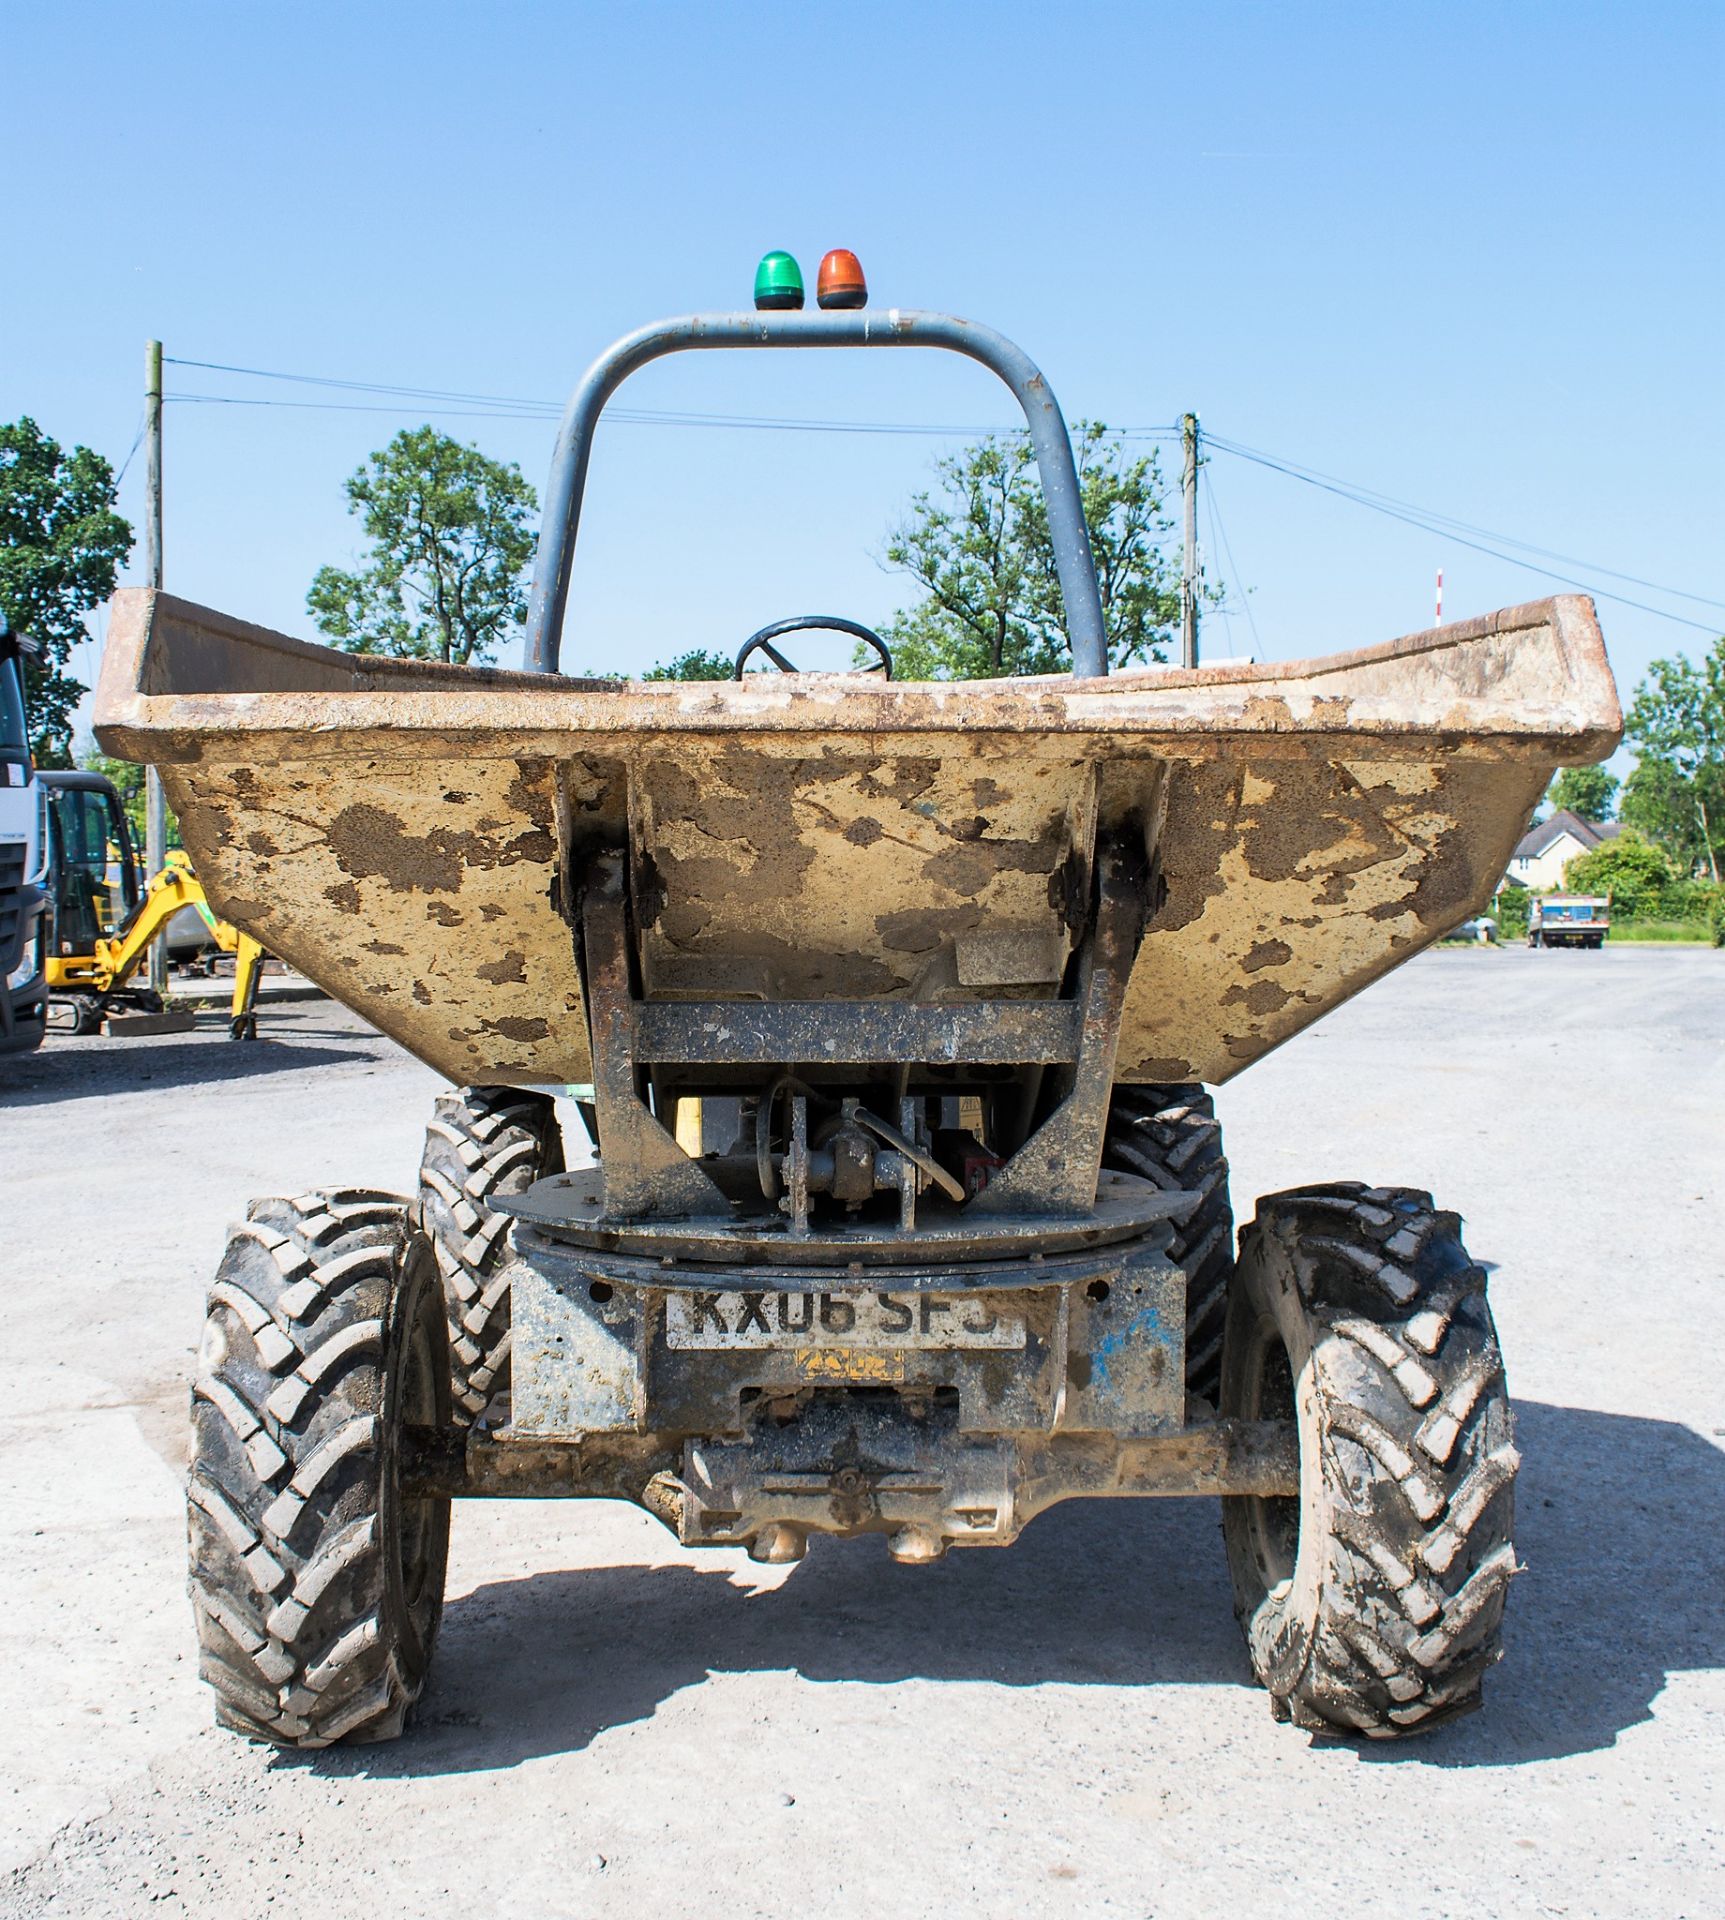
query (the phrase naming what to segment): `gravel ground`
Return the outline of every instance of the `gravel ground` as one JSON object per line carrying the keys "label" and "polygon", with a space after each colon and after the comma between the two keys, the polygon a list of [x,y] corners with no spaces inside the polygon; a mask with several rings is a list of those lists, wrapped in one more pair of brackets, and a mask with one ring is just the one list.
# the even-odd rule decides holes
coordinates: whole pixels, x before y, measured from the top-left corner
{"label": "gravel ground", "polygon": [[9,1915],[261,1912],[572,1915],[1206,1915],[1725,1915],[1725,1405],[1717,1321],[1725,1289],[1725,953],[1636,949],[1579,955],[1450,951],[1423,957],[1257,1067],[1221,1098],[1241,1212],[1254,1194],[1321,1177],[1423,1185],[1466,1215],[1471,1249],[1489,1265],[1525,1453],[1507,1653],[1479,1717],[1397,1747],[1319,1744],[1272,1722],[1238,1642],[1213,1503],[1073,1504],[1041,1519],[1009,1553],[958,1553],[930,1569],[895,1567],[878,1542],[817,1542],[801,1566],[759,1569],[733,1550],[693,1554],[632,1508],[528,1503],[459,1507],[440,1660],[417,1728],[403,1744],[289,1757],[214,1729],[183,1592],[183,1410],[206,1280],[247,1197],[334,1181],[408,1187],[434,1078],[346,1013],[322,1003],[272,1009],[255,1048],[207,1034],[117,1042],[57,1040],[31,1061],[0,1063],[0,1186],[7,1224],[0,1306],[0,1910]]}

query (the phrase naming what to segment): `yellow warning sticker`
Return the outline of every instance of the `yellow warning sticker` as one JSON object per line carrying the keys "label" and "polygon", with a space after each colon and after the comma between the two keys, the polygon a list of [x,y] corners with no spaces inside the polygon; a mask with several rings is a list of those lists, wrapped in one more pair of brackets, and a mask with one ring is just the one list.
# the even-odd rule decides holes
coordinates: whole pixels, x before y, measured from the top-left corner
{"label": "yellow warning sticker", "polygon": [[902,1384],[906,1378],[904,1357],[901,1352],[834,1349],[800,1349],[795,1356],[799,1377],[812,1380],[838,1380],[856,1383],[879,1384]]}

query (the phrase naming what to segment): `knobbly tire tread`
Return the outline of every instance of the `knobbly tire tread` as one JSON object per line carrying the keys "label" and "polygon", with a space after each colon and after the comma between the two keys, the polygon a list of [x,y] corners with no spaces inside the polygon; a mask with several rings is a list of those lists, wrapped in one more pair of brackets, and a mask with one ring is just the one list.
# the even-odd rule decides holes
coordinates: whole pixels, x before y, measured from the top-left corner
{"label": "knobbly tire tread", "polygon": [[1221,1350],[1229,1283],[1234,1265],[1233,1222],[1228,1183],[1229,1172],[1212,1098],[1200,1085],[1120,1085],[1115,1087],[1102,1161],[1105,1167],[1147,1178],[1164,1190],[1200,1191],[1200,1203],[1184,1222],[1176,1223],[1169,1254],[1187,1275],[1186,1375],[1188,1392],[1215,1404],[1219,1383]]}
{"label": "knobbly tire tread", "polygon": [[387,1377],[416,1313],[432,1346],[434,1421],[447,1414],[434,1266],[408,1201],[368,1190],[342,1189],[254,1203],[230,1239],[214,1282],[192,1405],[192,1459],[188,1501],[191,1593],[196,1616],[202,1677],[216,1690],[219,1722],[260,1740],[300,1748],[395,1737],[423,1687],[441,1606],[449,1503],[432,1503],[419,1591],[430,1599],[429,1625],[410,1623],[386,1559],[404,1508],[385,1487],[396,1455],[389,1425],[399,1403]]}
{"label": "knobbly tire tread", "polygon": [[1302,1439],[1299,1557],[1293,1579],[1267,1588],[1251,1517],[1270,1503],[1224,1498],[1224,1530],[1248,1652],[1276,1715],[1314,1733],[1391,1737],[1427,1731],[1478,1707],[1483,1673],[1500,1657],[1504,1595],[1514,1573],[1513,1484],[1519,1460],[1484,1273],[1465,1251],[1457,1215],[1437,1210],[1426,1192],[1341,1183],[1268,1196],[1242,1235],[1224,1366],[1223,1414],[1248,1412],[1242,1370],[1274,1297],[1304,1325],[1297,1338],[1311,1358]]}
{"label": "knobbly tire tread", "polygon": [[551,1097],[512,1088],[471,1087],[438,1096],[426,1135],[420,1174],[420,1213],[435,1252],[444,1292],[452,1370],[453,1418],[457,1426],[471,1426],[509,1385],[511,1342],[509,1218],[486,1205],[491,1196],[522,1193],[539,1178],[564,1170],[562,1139]]}

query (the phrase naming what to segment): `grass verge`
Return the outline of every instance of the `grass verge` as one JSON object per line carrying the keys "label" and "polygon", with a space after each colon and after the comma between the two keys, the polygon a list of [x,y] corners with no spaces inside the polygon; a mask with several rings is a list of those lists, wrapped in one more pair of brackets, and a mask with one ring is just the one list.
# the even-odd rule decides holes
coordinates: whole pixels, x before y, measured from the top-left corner
{"label": "grass verge", "polygon": [[1714,935],[1706,922],[1645,920],[1617,922],[1612,925],[1608,937],[1612,943],[1714,945]]}

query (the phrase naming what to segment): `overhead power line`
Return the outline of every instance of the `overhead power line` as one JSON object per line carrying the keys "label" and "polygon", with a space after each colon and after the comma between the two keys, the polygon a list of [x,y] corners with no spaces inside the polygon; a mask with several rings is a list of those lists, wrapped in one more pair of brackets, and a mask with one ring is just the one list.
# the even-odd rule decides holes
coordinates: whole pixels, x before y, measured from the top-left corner
{"label": "overhead power line", "polygon": [[524,409],[499,409],[457,408],[326,401],[305,401],[236,396],[169,390],[163,398],[178,403],[325,411],[353,412],[422,418],[550,419],[554,417],[550,411],[529,412]]}
{"label": "overhead power line", "polygon": [[1449,528],[1477,535],[1533,554],[1676,597],[1725,610],[1725,601],[1666,587],[1660,583],[1600,566],[1574,556],[1548,549],[1410,503],[1288,460],[1233,442],[1222,441],[1225,450],[1268,464],[1275,464],[1296,477],[1348,489],[1358,496],[1415,513]]}
{"label": "overhead power line", "polygon": [[[1004,437],[1021,429],[941,424],[708,414],[611,406],[605,410],[605,421],[634,425],[711,428],[832,434],[853,434],[975,439]],[[523,405],[503,409],[285,400],[171,391],[165,398],[184,403],[352,412],[428,418],[472,418],[554,420],[561,416],[561,407],[548,403],[533,412]],[[1122,436],[1127,438],[1174,437],[1133,429]]]}
{"label": "overhead power line", "polygon": [[147,421],[147,414],[141,413],[134,438],[114,478],[113,487],[116,492],[124,480],[138,449],[144,438]]}
{"label": "overhead power line", "polygon": [[[1206,445],[1539,576],[1701,632],[1715,633],[1718,624],[1696,620],[1594,585],[1603,577],[1725,613],[1725,600],[1697,594],[1561,553],[1392,496],[1206,431]],[[301,400],[177,391],[164,397],[180,404],[247,406],[454,418],[550,420],[562,417],[563,403],[557,400],[371,382],[164,355],[170,365],[223,374],[378,397],[380,405],[356,400]],[[1003,438],[1024,429],[702,412],[687,410],[611,407],[604,417],[627,425],[756,431],[959,438]],[[1181,438],[1178,426],[1117,428],[1112,437],[1127,441],[1172,442]],[[1535,562],[1550,561],[1582,570],[1577,576]]]}
{"label": "overhead power line", "polygon": [[1205,497],[1222,552],[1225,557],[1231,581],[1239,593],[1252,637],[1255,658],[1261,660],[1266,657],[1256,623],[1250,588],[1245,583],[1235,560],[1223,521],[1213,475],[1205,488]]}
{"label": "overhead power line", "polygon": [[[1522,557],[1527,553],[1538,553],[1586,568],[1589,573],[1621,580],[1695,603],[1725,609],[1725,603],[1564,556],[1548,554],[1548,550],[1385,496],[1209,433],[1207,443],[1223,452],[1273,470],[1417,528],[1557,582],[1587,590],[1603,598],[1706,633],[1715,633],[1717,623],[1701,622],[1595,586],[1591,580],[1560,573]],[[1466,537],[1476,532],[1485,534],[1485,540]],[[1520,548],[1521,552],[1504,552],[1502,548]]]}
{"label": "overhead power line", "polygon": [[[562,401],[387,384],[254,368],[169,356],[170,364],[227,374],[416,401],[443,403],[442,417],[558,419],[564,410]],[[610,406],[604,418],[636,425],[726,428],[750,430],[978,438],[1002,436],[1022,429],[919,422],[865,421]],[[184,402],[323,410],[416,414],[425,417],[421,406],[373,406],[352,402],[273,399],[179,391],[167,397]],[[1177,439],[1177,428],[1124,429],[1121,437],[1135,439]]]}
{"label": "overhead power line", "polygon": [[351,379],[254,368],[165,355],[168,364],[254,378],[362,392],[433,400],[476,402],[492,405],[541,409],[557,404],[538,399],[360,381]]}

